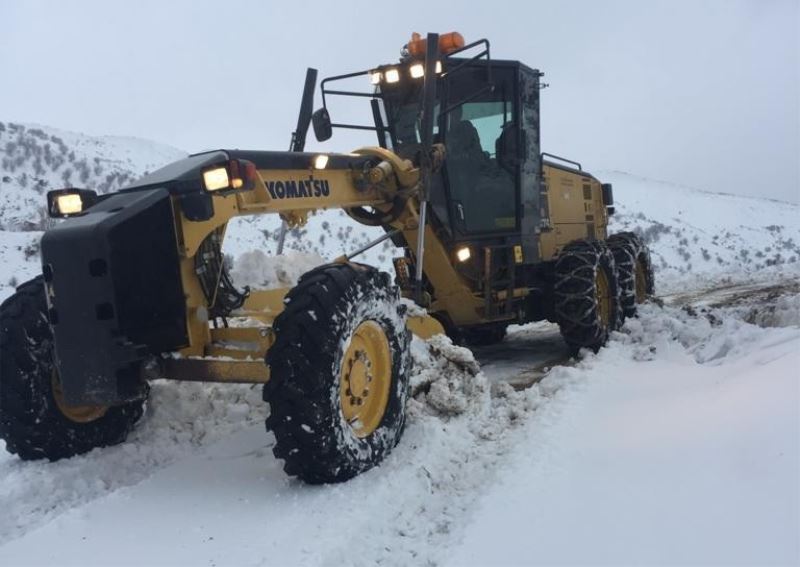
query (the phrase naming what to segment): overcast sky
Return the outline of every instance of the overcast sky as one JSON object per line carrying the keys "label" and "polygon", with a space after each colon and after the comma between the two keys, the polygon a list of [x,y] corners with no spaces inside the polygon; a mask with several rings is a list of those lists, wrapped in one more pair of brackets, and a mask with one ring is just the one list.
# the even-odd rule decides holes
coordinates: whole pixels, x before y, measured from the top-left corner
{"label": "overcast sky", "polygon": [[[159,141],[190,151],[219,147],[286,150],[295,123],[306,65],[317,67],[323,77],[393,62],[412,32],[459,30],[468,41],[488,37],[494,58],[517,59],[546,72],[542,103],[543,150],[580,160],[589,171],[615,169],[710,190],[800,201],[800,12],[798,0],[733,0],[659,1],[445,2],[259,1],[189,2],[144,0],[83,2],[0,0],[0,120],[38,123],[93,134],[130,135]],[[338,131],[323,148],[340,152],[375,143],[373,133],[341,135]],[[368,120],[368,103],[359,108]]]}

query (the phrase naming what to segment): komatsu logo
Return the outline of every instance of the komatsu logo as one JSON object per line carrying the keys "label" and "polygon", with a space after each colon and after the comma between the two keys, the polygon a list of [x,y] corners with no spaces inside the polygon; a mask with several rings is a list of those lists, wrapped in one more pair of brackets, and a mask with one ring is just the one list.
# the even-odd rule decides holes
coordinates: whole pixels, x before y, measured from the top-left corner
{"label": "komatsu logo", "polygon": [[295,181],[291,180],[283,181],[267,181],[266,186],[270,195],[274,199],[300,198],[309,197],[326,197],[330,195],[330,186],[327,180],[305,180]]}

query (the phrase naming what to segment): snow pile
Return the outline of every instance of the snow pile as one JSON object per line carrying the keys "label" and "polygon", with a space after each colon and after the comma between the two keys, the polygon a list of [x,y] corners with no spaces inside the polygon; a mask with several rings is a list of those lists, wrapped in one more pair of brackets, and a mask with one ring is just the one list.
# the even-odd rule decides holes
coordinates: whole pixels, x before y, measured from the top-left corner
{"label": "snow pile", "polygon": [[280,256],[271,256],[259,249],[254,249],[243,253],[235,259],[231,274],[236,284],[240,287],[249,286],[254,289],[267,289],[292,287],[303,274],[310,270],[323,264],[324,260],[317,253],[305,253],[290,251]]}
{"label": "snow pile", "polygon": [[753,307],[749,309],[744,319],[762,327],[779,327],[800,326],[800,295],[794,296],[782,296],[777,299],[774,304],[761,308]]}
{"label": "snow pile", "polygon": [[453,345],[450,339],[443,335],[437,335],[426,341],[414,338],[412,344],[414,371],[411,381],[412,396],[436,415],[448,416],[462,414],[469,411],[480,414],[488,407],[489,397],[489,385],[471,351],[465,348]]}

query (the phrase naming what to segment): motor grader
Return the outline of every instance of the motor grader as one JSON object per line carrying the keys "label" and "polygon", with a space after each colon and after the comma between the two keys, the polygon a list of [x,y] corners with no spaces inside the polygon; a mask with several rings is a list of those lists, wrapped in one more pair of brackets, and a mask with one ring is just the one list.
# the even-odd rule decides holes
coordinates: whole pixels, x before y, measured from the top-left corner
{"label": "motor grader", "polygon": [[[100,195],[90,190],[70,188],[48,192],[49,214],[62,220],[44,234],[41,244],[42,275],[22,285],[0,307],[0,434],[8,450],[24,459],[61,459],[123,441],[142,414],[150,378],[261,384],[270,412],[265,424],[275,437],[274,455],[285,462],[285,471],[313,484],[345,480],[379,463],[401,438],[409,386],[411,333],[426,338],[441,332],[467,344],[500,341],[508,324],[545,320],[556,322],[571,349],[599,349],[614,329],[654,290],[648,251],[630,232],[607,237],[608,216],[613,213],[612,190],[573,162],[540,152],[540,72],[517,61],[492,60],[487,39],[466,44],[459,33],[411,37],[399,61],[357,73],[329,77],[321,82],[322,107],[312,113],[317,72],[310,68],[290,152],[221,150],[192,155],[165,167],[116,192]],[[303,224],[310,213],[338,207],[358,222],[384,229],[372,245],[389,238],[401,253],[394,261],[395,276],[352,260],[360,250],[309,271],[291,289],[254,290],[232,281],[221,250],[228,221],[239,215],[279,214],[286,228]],[[303,152],[309,125],[322,142],[340,127],[372,132],[378,143],[349,153]],[[333,123],[328,105],[336,96],[370,100],[368,124]],[[362,90],[339,89],[338,84],[363,80]]]}

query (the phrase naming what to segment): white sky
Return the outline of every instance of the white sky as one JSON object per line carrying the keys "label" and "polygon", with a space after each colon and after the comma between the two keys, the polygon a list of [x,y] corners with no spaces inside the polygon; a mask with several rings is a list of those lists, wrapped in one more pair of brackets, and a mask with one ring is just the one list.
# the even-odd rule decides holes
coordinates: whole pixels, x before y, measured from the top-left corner
{"label": "white sky", "polygon": [[[94,134],[130,135],[156,140],[190,151],[216,147],[286,150],[296,118],[306,65],[318,68],[322,77],[393,62],[412,32],[459,30],[468,41],[488,37],[494,58],[517,59],[546,72],[542,103],[543,150],[580,160],[588,170],[616,169],[711,190],[800,201],[800,7],[798,0],[570,1],[411,2],[195,1],[0,1],[0,120],[38,123]],[[372,133],[346,134],[337,131],[324,148],[340,152],[375,143]],[[363,101],[363,118],[369,119],[368,102]]]}

